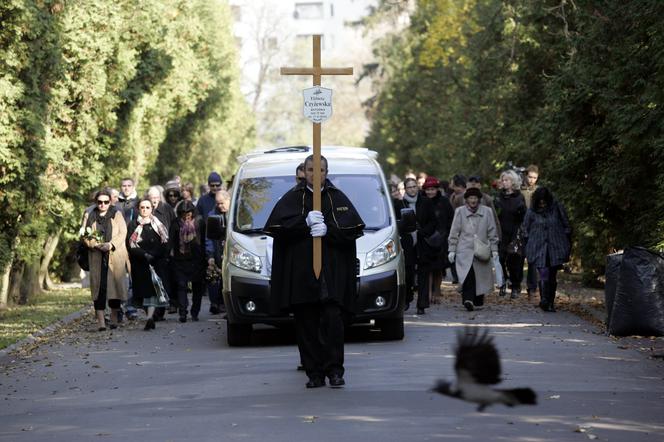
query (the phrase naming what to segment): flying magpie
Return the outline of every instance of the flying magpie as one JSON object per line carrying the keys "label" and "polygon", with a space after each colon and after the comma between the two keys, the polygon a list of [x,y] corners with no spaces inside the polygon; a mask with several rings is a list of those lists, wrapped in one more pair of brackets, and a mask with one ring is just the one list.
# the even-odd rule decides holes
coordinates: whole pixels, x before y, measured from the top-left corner
{"label": "flying magpie", "polygon": [[536,405],[536,394],[531,388],[497,389],[490,387],[501,382],[501,366],[498,352],[487,329],[480,330],[476,328],[466,327],[458,336],[456,351],[455,371],[457,379],[455,385],[445,380],[438,380],[433,390],[441,394],[457,398],[478,404],[477,412],[481,412],[489,405],[501,403],[510,407],[521,404]]}

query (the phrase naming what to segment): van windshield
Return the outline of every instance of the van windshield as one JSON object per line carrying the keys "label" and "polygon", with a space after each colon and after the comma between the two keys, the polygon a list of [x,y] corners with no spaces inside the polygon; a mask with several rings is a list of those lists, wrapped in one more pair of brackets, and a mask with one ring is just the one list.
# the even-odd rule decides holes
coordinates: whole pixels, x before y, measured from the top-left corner
{"label": "van windshield", "polygon": [[[289,190],[296,184],[293,176],[278,176],[276,177],[267,177],[247,178],[240,181],[234,210],[235,222],[235,230],[241,232],[257,231],[263,228],[276,202]],[[366,230],[379,230],[389,225],[389,210],[386,197],[379,177],[375,175],[329,175],[328,177],[333,184],[347,195],[359,213],[366,225]]]}

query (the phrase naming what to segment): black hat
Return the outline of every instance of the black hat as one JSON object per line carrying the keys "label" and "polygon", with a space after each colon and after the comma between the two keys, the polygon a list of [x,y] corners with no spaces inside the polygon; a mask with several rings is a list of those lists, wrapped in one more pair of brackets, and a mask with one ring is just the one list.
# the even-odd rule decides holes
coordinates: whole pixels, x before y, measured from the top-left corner
{"label": "black hat", "polygon": [[464,199],[466,199],[471,196],[475,196],[481,199],[483,195],[482,196],[482,192],[478,189],[473,187],[474,188],[469,188],[465,191],[464,195]]}

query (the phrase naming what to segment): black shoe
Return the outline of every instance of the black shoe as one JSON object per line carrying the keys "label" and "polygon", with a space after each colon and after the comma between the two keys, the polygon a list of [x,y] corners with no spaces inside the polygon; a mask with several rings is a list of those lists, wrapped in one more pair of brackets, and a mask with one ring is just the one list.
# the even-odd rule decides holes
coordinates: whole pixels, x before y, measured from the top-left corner
{"label": "black shoe", "polygon": [[109,327],[111,330],[117,329],[118,325],[113,323],[111,323],[110,322]]}
{"label": "black shoe", "polygon": [[303,365],[301,364],[297,366],[297,371],[305,371],[305,369]]}
{"label": "black shoe", "polygon": [[98,330],[99,332],[106,331],[106,327],[99,327]]}
{"label": "black shoe", "polygon": [[181,315],[179,318],[179,322],[184,323],[188,322],[187,321],[187,319],[186,315]]}
{"label": "black shoe", "polygon": [[416,312],[417,315],[423,315],[425,314],[425,310],[421,308],[418,308]]}
{"label": "black shoe", "polygon": [[146,323],[144,329],[144,330],[148,331],[147,330],[155,329],[155,322],[153,318],[149,318]]}
{"label": "black shoe", "polygon": [[467,300],[463,302],[464,307],[469,311],[473,311],[474,310],[474,306],[472,301],[468,300]]}
{"label": "black shoe", "polygon": [[404,306],[404,311],[408,311],[410,306],[410,303],[406,303],[405,308]]}
{"label": "black shoe", "polygon": [[512,288],[510,298],[513,299],[517,299],[520,293],[520,290],[516,288]]}
{"label": "black shoe", "polygon": [[221,313],[220,309],[215,305],[211,305],[209,309],[209,313],[215,315]]}
{"label": "black shoe", "polygon": [[315,377],[313,378],[309,378],[309,381],[305,384],[306,388],[317,388],[324,387],[326,384],[324,378],[321,378]]}
{"label": "black shoe", "polygon": [[329,383],[330,387],[335,388],[340,388],[344,386],[345,385],[345,381],[342,376],[338,375],[332,375],[330,376],[329,377]]}
{"label": "black shoe", "polygon": [[502,285],[499,290],[499,296],[503,297],[506,296],[506,285]]}
{"label": "black shoe", "polygon": [[198,315],[193,315],[192,313],[191,317],[192,321],[197,322],[199,321]]}

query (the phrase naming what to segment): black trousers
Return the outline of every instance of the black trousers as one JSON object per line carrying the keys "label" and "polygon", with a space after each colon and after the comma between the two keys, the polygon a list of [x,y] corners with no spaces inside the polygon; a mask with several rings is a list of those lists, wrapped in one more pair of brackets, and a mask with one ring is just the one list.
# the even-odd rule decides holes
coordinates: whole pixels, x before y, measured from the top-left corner
{"label": "black trousers", "polygon": [[527,279],[527,289],[530,291],[536,291],[538,287],[538,279],[537,270],[534,266],[529,263],[528,262]]}
{"label": "black trousers", "polygon": [[204,283],[202,279],[193,277],[191,272],[177,266],[175,266],[175,276],[177,283],[177,290],[179,310],[180,315],[186,315],[189,304],[187,295],[188,289],[188,283],[191,282],[192,288],[192,303],[190,312],[192,316],[198,316],[201,308],[201,303],[204,290]]}
{"label": "black trousers", "polygon": [[484,295],[476,295],[476,282],[475,273],[472,265],[462,285],[462,303],[469,300],[473,303],[474,306],[482,306],[484,303]]}
{"label": "black trousers", "polygon": [[431,281],[429,279],[432,271],[426,270],[422,270],[418,269],[418,290],[417,307],[422,309],[430,307],[430,297],[429,297],[431,285]]}
{"label": "black trousers", "polygon": [[512,288],[520,289],[523,278],[523,273],[524,257],[517,254],[507,254],[506,252],[502,252],[499,256],[500,261],[504,275],[506,275],[506,281],[508,277]]}
{"label": "black trousers", "polygon": [[309,378],[318,378],[322,379],[326,376],[336,375],[343,376],[344,372],[344,319],[341,307],[335,302],[321,302],[293,305],[298,347],[302,364]]}

